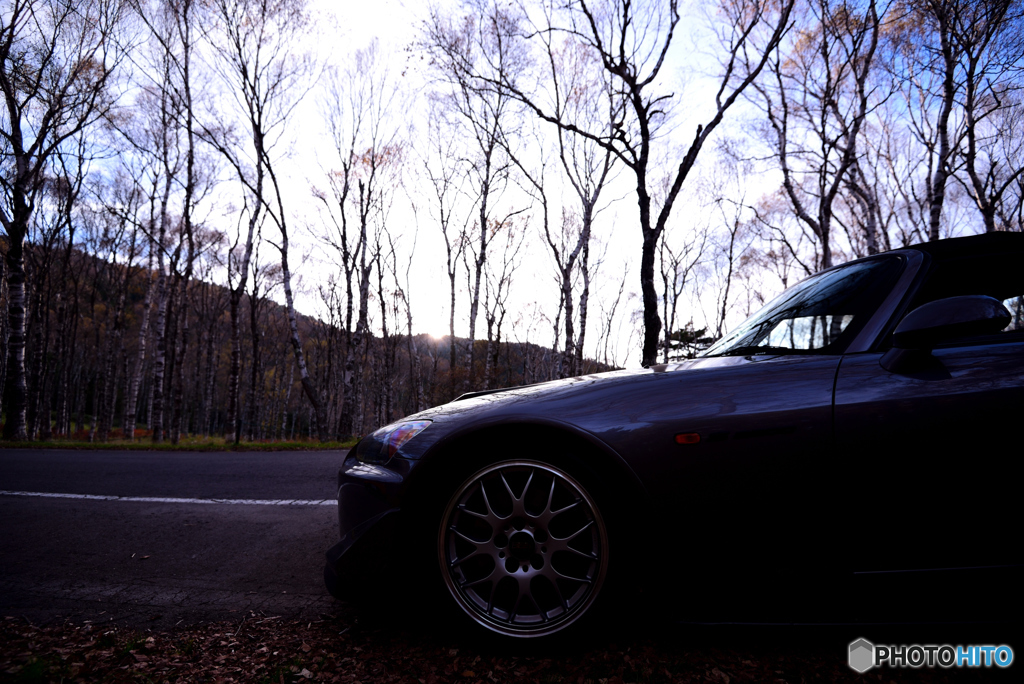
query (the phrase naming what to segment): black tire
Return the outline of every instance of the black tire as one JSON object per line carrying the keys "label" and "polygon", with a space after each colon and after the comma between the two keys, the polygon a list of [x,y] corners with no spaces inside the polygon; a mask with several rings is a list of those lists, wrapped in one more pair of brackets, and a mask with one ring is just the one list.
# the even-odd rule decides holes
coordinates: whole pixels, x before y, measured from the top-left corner
{"label": "black tire", "polygon": [[551,642],[584,632],[603,612],[611,593],[610,578],[614,536],[610,509],[597,477],[587,469],[560,461],[508,458],[471,470],[469,475],[456,479],[435,528],[435,556],[443,587],[443,598],[460,620],[480,634],[527,643]]}

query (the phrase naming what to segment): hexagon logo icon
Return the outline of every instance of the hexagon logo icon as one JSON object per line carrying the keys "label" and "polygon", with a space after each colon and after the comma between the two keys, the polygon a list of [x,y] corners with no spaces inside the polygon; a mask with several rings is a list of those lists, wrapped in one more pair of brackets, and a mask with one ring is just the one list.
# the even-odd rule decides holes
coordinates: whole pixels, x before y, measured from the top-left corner
{"label": "hexagon logo icon", "polygon": [[863,638],[861,638],[849,644],[849,658],[848,662],[850,667],[859,673],[865,672],[873,667],[874,663],[874,645]]}

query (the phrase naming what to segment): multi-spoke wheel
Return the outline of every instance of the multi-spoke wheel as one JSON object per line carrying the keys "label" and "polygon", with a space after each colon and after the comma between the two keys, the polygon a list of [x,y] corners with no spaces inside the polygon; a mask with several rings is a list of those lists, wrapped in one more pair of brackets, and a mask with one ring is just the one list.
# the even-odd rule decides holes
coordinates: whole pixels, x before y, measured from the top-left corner
{"label": "multi-spoke wheel", "polygon": [[539,637],[561,632],[587,612],[598,596],[607,573],[609,559],[608,536],[605,522],[594,499],[576,479],[558,467],[536,461],[510,460],[491,465],[470,476],[453,495],[443,515],[438,536],[438,548],[442,575],[452,596],[465,614],[492,632],[517,637]]}

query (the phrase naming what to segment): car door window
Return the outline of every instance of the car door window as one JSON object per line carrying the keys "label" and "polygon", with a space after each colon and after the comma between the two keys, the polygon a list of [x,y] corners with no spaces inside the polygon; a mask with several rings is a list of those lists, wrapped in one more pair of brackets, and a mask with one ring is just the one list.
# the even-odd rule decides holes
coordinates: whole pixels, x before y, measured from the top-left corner
{"label": "car door window", "polygon": [[1010,313],[1012,318],[1010,324],[1002,332],[1012,332],[1024,330],[1024,295],[1019,295],[1001,300],[1003,304]]}
{"label": "car door window", "polygon": [[787,348],[793,350],[809,350],[821,349],[829,345],[831,339],[840,335],[846,330],[854,317],[848,314],[834,315],[830,314],[821,316],[805,316],[783,319],[773,328],[764,342],[767,347],[774,348]]}

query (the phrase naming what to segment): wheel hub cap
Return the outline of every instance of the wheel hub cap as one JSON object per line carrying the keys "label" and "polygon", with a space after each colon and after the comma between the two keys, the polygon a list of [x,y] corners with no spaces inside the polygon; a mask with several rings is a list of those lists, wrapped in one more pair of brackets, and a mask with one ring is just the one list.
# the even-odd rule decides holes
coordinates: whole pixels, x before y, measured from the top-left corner
{"label": "wheel hub cap", "polygon": [[516,558],[520,560],[529,560],[533,558],[536,546],[534,538],[527,532],[521,530],[510,537],[508,546],[511,554]]}

